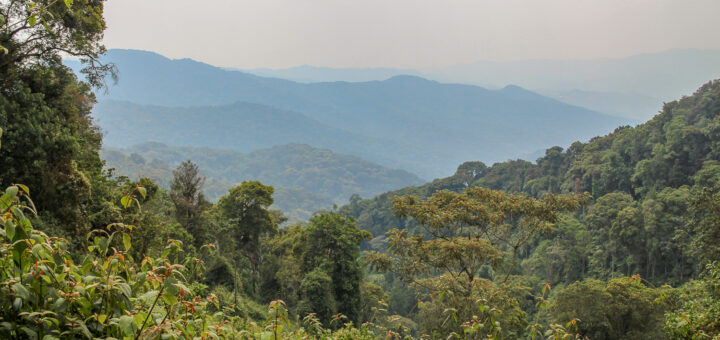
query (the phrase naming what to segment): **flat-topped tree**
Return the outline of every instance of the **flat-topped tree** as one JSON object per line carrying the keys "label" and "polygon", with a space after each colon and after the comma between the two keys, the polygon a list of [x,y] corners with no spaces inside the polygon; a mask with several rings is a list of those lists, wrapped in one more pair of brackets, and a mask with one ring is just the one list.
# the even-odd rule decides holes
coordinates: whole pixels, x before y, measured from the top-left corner
{"label": "flat-topped tree", "polygon": [[[399,218],[412,218],[420,224],[423,233],[409,234],[407,230],[392,229],[388,233],[387,254],[370,253],[367,260],[376,269],[395,272],[417,290],[428,294],[429,301],[420,307],[421,318],[425,311],[428,317],[424,325],[426,331],[446,334],[471,329],[480,333],[495,333],[501,325],[495,325],[494,321],[504,322],[517,329],[524,323],[524,314],[509,294],[512,288],[508,283],[516,263],[518,253],[534,235],[550,231],[553,225],[558,222],[562,212],[576,210],[584,200],[584,196],[546,195],[542,200],[483,188],[470,188],[462,193],[441,191],[424,200],[414,196],[397,197],[395,201],[394,212]],[[503,310],[502,316],[495,320],[497,310]],[[437,313],[448,313],[439,318]]]}

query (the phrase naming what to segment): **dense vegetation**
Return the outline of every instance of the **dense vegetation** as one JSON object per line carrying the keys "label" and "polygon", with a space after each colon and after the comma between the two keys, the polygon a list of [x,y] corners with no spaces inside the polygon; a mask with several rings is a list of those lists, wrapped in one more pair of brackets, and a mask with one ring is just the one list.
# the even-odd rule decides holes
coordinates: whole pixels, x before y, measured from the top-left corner
{"label": "dense vegetation", "polygon": [[[402,190],[403,196],[391,200],[388,194],[367,201],[355,195],[346,209],[316,212],[307,223],[279,227],[287,218],[273,208],[275,189],[256,180],[246,180],[229,189],[215,204],[207,200],[199,166],[187,160],[174,169],[166,191],[146,177],[134,181],[105,172],[99,157],[101,137],[88,114],[94,101],[90,86],[100,86],[109,65],[93,65],[102,49],[102,1],[53,1],[1,3],[0,45],[8,53],[0,53],[0,163],[0,253],[0,338],[30,339],[121,338],[125,339],[250,338],[338,339],[419,338],[500,339],[504,338],[685,339],[720,338],[720,185],[720,133],[720,80],[707,83],[692,96],[667,104],[661,114],[642,126],[618,128],[614,133],[568,149],[552,148],[536,163],[517,161],[486,166],[478,162],[462,164],[453,177]],[[60,52],[85,56],[92,84],[81,83],[60,61]],[[15,35],[9,27],[19,27],[28,34]]]}
{"label": "dense vegetation", "polygon": [[317,210],[330,208],[335,204],[345,204],[354,193],[370,197],[386,191],[422,183],[418,177],[405,171],[389,169],[358,158],[298,144],[280,145],[267,149],[261,149],[245,154],[239,152],[207,148],[171,147],[158,143],[144,143],[120,150],[106,148],[100,153],[108,168],[115,168],[118,175],[125,175],[133,179],[147,177],[165,188],[169,188],[173,168],[188,159],[197,164],[205,178],[204,190],[209,200],[216,201],[235,184],[247,180],[258,180],[274,186],[276,191],[274,207],[283,211],[291,218],[306,220]]}
{"label": "dense vegetation", "polygon": [[[520,265],[512,272],[536,287],[545,282],[558,287],[551,296],[568,311],[550,312],[556,321],[567,320],[572,316],[582,319],[581,327],[598,323],[583,333],[596,338],[632,338],[639,325],[649,326],[641,333],[662,332],[662,312],[672,310],[657,304],[649,310],[659,313],[651,319],[638,320],[633,326],[613,324],[613,310],[604,305],[608,298],[629,292],[613,292],[610,285],[619,278],[637,276],[648,287],[679,286],[703,273],[706,264],[718,260],[718,231],[717,194],[720,178],[717,126],[720,122],[720,81],[713,81],[702,86],[694,95],[666,104],[662,112],[646,123],[635,127],[620,127],[607,136],[594,138],[588,143],[575,143],[566,150],[556,147],[547,150],[545,156],[532,163],[520,160],[497,163],[489,167],[479,162],[463,163],[453,176],[420,186],[387,193],[370,200],[354,199],[345,209],[358,220],[360,227],[373,233],[375,238],[369,245],[381,250],[387,230],[393,228],[422,232],[418,219],[401,219],[395,215],[392,206],[396,196],[413,195],[427,197],[441,190],[461,192],[469,188],[480,187],[519,193],[532,197],[542,197],[547,194],[568,194],[588,192],[594,197],[583,209],[563,217],[551,232],[538,236],[519,249]],[[654,301],[666,292],[649,290],[639,301]],[[650,314],[640,310],[642,303],[638,302],[623,307],[628,313]],[[396,297],[396,310],[401,312],[403,297],[399,293]],[[383,288],[392,290],[393,284],[386,284]]]}

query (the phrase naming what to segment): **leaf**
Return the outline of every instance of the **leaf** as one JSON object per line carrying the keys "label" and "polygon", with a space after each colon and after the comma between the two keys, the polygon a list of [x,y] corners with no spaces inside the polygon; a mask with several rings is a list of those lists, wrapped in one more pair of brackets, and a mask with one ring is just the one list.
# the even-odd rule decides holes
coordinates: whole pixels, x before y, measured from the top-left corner
{"label": "leaf", "polygon": [[125,251],[129,251],[131,247],[131,239],[129,234],[123,234],[123,242],[125,249]]}
{"label": "leaf", "polygon": [[178,303],[178,299],[174,295],[168,294],[163,294],[163,296],[162,297],[166,304],[171,306],[176,304]]}
{"label": "leaf", "polygon": [[30,191],[28,187],[26,185],[20,184],[16,184],[25,194],[30,195]]}
{"label": "leaf", "polygon": [[121,205],[126,209],[130,206],[131,202],[132,202],[129,196],[123,196],[121,199]]}
{"label": "leaf", "polygon": [[61,297],[54,302],[52,306],[53,310],[59,310],[61,306],[65,303],[66,299],[65,299]]}
{"label": "leaf", "polygon": [[17,295],[24,300],[29,300],[30,298],[30,292],[19,282],[15,284],[12,287],[16,292]]}
{"label": "leaf", "polygon": [[134,334],[134,321],[132,317],[127,315],[122,315],[124,316],[121,316],[118,323],[119,327],[125,335],[130,336]]}
{"label": "leaf", "polygon": [[14,223],[10,220],[8,220],[5,224],[5,228],[6,236],[11,240],[15,239],[14,238],[16,228],[15,227]]}
{"label": "leaf", "polygon": [[139,186],[138,185],[137,189],[140,194],[145,200],[146,196],[147,191],[145,187]]}
{"label": "leaf", "polygon": [[64,0],[64,2],[67,8],[70,9],[72,4],[73,4],[73,0]]}
{"label": "leaf", "polygon": [[17,196],[18,188],[17,186],[11,186],[6,189],[6,190],[4,194],[0,197],[0,210],[4,211],[5,210],[6,210],[11,206],[13,202],[15,197]]}
{"label": "leaf", "polygon": [[144,303],[147,304],[153,299],[158,292],[157,290],[151,290],[144,294],[139,297],[139,300]]}
{"label": "leaf", "polygon": [[129,299],[133,296],[131,286],[126,283],[120,283],[119,286],[123,294]]}

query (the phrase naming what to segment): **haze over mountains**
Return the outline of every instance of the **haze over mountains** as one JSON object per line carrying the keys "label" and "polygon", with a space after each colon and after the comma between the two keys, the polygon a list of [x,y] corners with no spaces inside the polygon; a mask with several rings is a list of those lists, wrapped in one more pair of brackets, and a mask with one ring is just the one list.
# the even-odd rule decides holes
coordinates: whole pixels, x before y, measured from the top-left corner
{"label": "haze over mountains", "polygon": [[512,84],[536,91],[567,103],[610,114],[641,120],[646,120],[659,111],[663,103],[693,91],[698,86],[709,79],[720,77],[720,51],[693,49],[672,49],[656,53],[650,53],[621,58],[611,58],[580,60],[524,60],[505,62],[480,61],[475,63],[449,66],[445,68],[412,70],[404,69],[372,68],[368,69],[356,68],[345,69],[302,66],[286,69],[253,69],[246,72],[264,76],[281,78],[302,82],[383,80],[399,74],[411,74],[439,81],[473,84],[489,88],[500,88]]}
{"label": "haze over mountains", "polygon": [[[120,71],[118,84],[110,87],[108,94],[99,96],[100,103],[94,112],[106,134],[106,145],[119,147],[135,144],[146,135],[147,139],[174,145],[191,145],[242,150],[284,143],[267,137],[269,145],[263,145],[262,134],[306,136],[294,141],[358,156],[389,167],[406,169],[428,179],[453,173],[455,165],[472,158],[490,163],[526,155],[551,145],[567,145],[574,141],[609,132],[617,127],[634,121],[603,114],[561,102],[515,86],[492,90],[470,85],[444,84],[412,76],[397,76],[384,81],[315,83],[307,84],[231,71],[187,59],[171,60],[150,52],[126,50],[110,50],[105,60],[116,63]],[[192,133],[168,128],[173,123],[192,129]],[[133,106],[108,100],[125,101],[140,104]],[[206,123],[214,128],[195,128]],[[260,104],[255,106],[238,102]],[[294,119],[279,118],[283,115]]]}

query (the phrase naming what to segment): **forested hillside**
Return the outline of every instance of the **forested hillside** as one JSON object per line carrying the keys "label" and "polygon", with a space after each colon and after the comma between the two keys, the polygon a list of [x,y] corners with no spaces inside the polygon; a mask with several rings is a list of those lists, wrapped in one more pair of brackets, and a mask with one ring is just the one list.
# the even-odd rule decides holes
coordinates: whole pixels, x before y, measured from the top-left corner
{"label": "forested hillside", "polygon": [[[578,226],[593,235],[593,242],[585,246],[578,245],[585,253],[578,259],[583,265],[579,268],[556,268],[548,273],[559,275],[564,272],[577,274],[595,271],[601,278],[639,273],[653,282],[666,283],[679,283],[691,276],[696,268],[691,265],[693,248],[676,237],[678,232],[685,232],[692,217],[690,203],[704,188],[713,187],[720,179],[720,137],[716,130],[720,123],[720,81],[714,81],[704,85],[693,95],[666,104],[662,111],[651,120],[636,127],[620,127],[607,136],[594,138],[586,143],[576,142],[565,150],[560,147],[551,148],[534,163],[522,160],[503,162],[487,166],[481,162],[467,162],[461,165],[453,176],[422,185],[389,192],[367,200],[356,199],[346,207],[364,229],[380,237],[390,228],[417,229],[416,224],[410,220],[401,220],[393,216],[391,207],[395,196],[412,195],[427,197],[440,190],[462,191],[469,187],[481,187],[539,197],[548,194],[589,192],[594,201],[576,217]],[[553,235],[561,238],[569,235]]]}
{"label": "forested hillside", "polygon": [[333,153],[328,150],[316,149],[307,145],[293,144],[275,146],[269,149],[261,149],[248,153],[207,148],[173,147],[158,143],[145,143],[122,149],[104,149],[100,155],[107,162],[105,167],[118,169],[116,174],[128,176],[134,180],[144,177],[149,178],[168,190],[174,170],[180,163],[189,160],[198,165],[205,180],[204,189],[209,200],[216,201],[235,185],[247,180],[258,180],[275,187],[275,203],[273,207],[281,210],[294,220],[307,220],[314,211],[331,208],[335,204],[345,204],[352,194],[371,196],[396,188],[422,183],[418,177],[405,171],[388,169],[356,157]]}
{"label": "forested hillside", "polygon": [[[127,50],[111,50],[103,60],[115,63],[120,70],[118,83],[110,86],[108,94],[99,94],[101,104],[95,110],[98,122],[109,137],[109,147],[127,147],[113,143],[123,136],[132,136],[133,140],[140,138],[131,128],[137,127],[139,131],[155,130],[153,140],[173,145],[195,145],[219,148],[239,147],[246,152],[249,144],[267,148],[278,143],[267,143],[267,137],[250,140],[250,136],[282,136],[278,132],[290,128],[290,134],[279,138],[297,137],[287,142],[304,143],[362,157],[385,166],[405,169],[428,179],[447,176],[452,173],[454,166],[468,159],[480,159],[488,162],[523,156],[553,145],[563,145],[610,131],[618,125],[633,123],[629,119],[614,117],[563,103],[515,86],[494,90],[469,85],[440,83],[413,76],[398,76],[386,80],[356,83],[339,82],[306,84],[230,71],[187,59],[172,60],[150,52]],[[106,106],[101,103],[108,99],[133,102],[137,104],[166,106],[174,109],[145,106]],[[219,120],[224,122],[188,133],[185,123],[206,127]],[[330,143],[325,136],[337,136],[339,130],[352,132],[344,138],[336,138]],[[244,105],[228,106],[238,102],[260,104],[266,107]],[[278,122],[276,131],[272,128],[279,117],[288,117],[288,122]],[[236,129],[248,133],[246,137],[234,133]],[[184,135],[186,140],[179,144],[174,143]],[[221,105],[217,109],[206,106]],[[300,122],[293,129],[292,122]],[[316,122],[308,122],[306,116]]]}
{"label": "forested hillside", "polygon": [[[720,179],[720,136],[717,132],[720,125],[720,81],[715,80],[702,86],[695,94],[666,104],[661,112],[648,122],[635,127],[620,127],[607,136],[597,137],[586,143],[576,142],[566,149],[553,147],[534,163],[518,160],[486,165],[480,162],[465,162],[453,176],[415,187],[409,187],[365,200],[355,199],[345,209],[358,220],[359,226],[376,236],[370,245],[382,249],[388,230],[395,228],[425,233],[417,219],[397,218],[396,196],[412,195],[423,198],[445,190],[460,192],[477,187],[520,193],[528,197],[543,197],[548,194],[575,194],[587,192],[593,197],[582,209],[561,219],[557,228],[533,238],[518,250],[520,264],[514,272],[528,282],[546,282],[554,286],[570,286],[553,297],[559,319],[576,317],[583,321],[580,328],[592,338],[633,338],[632,334],[618,335],[609,314],[604,314],[601,301],[587,294],[615,294],[602,281],[637,275],[651,286],[680,285],[704,271],[704,263],[718,258],[717,208]],[[649,326],[644,332],[655,332],[661,337],[663,322],[644,319]],[[638,323],[622,332],[637,331]],[[396,300],[402,301],[402,293],[398,290]]]}

